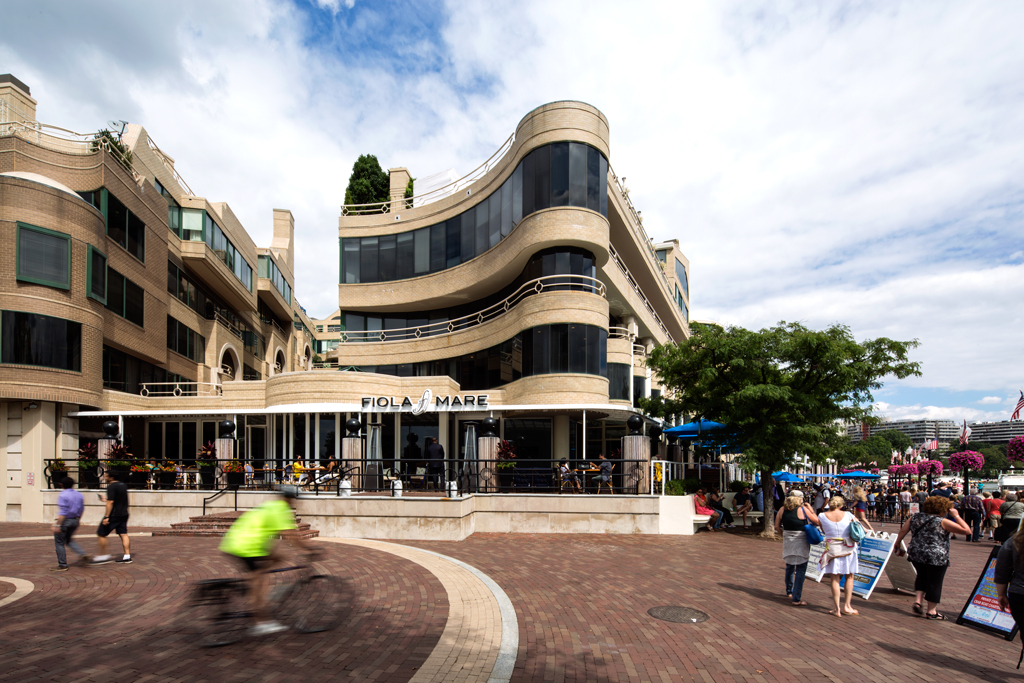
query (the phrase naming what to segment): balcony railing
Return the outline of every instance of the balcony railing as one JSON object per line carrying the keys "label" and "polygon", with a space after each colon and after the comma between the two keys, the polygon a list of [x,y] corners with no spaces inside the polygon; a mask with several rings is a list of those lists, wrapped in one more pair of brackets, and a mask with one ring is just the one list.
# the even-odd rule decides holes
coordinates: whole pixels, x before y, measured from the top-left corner
{"label": "balcony railing", "polygon": [[622,198],[633,221],[625,220],[630,227],[638,243],[644,245],[650,259],[653,270],[659,274],[670,297],[673,295],[673,290],[657,256],[653,241],[647,234],[643,227],[641,215],[635,208],[629,196],[628,190],[609,164],[609,173],[619,194]]}
{"label": "balcony railing", "polygon": [[141,383],[140,394],[145,397],[150,396],[158,397],[163,396],[172,396],[176,397],[187,396],[202,396],[209,397],[222,395],[222,387],[218,384],[198,382],[167,382],[153,383]]}
{"label": "balcony railing", "polygon": [[635,340],[636,336],[627,328],[614,326],[609,328],[608,333],[608,339],[623,339],[631,342]]}
{"label": "balcony railing", "polygon": [[591,277],[575,275],[552,275],[531,280],[523,284],[512,294],[503,300],[481,311],[452,320],[411,327],[386,330],[360,331],[346,331],[341,333],[341,344],[351,343],[408,341],[432,336],[445,335],[473,328],[501,317],[510,311],[526,298],[543,292],[576,291],[590,293],[606,298],[606,287],[601,281]]}
{"label": "balcony railing", "polygon": [[[481,178],[497,166],[511,148],[515,140],[515,132],[500,147],[495,153],[482,164],[468,174],[449,184],[420,195],[404,198],[404,204],[405,208],[411,208],[432,202],[457,193]],[[392,200],[366,204],[341,206],[342,215],[356,215],[386,213],[393,211]]]}
{"label": "balcony railing", "polygon": [[637,283],[627,266],[624,264],[614,248],[609,243],[609,250],[613,260],[624,275],[631,287],[641,300],[660,328],[668,337],[670,341],[675,342],[674,338],[668,330],[654,309],[652,305]]}

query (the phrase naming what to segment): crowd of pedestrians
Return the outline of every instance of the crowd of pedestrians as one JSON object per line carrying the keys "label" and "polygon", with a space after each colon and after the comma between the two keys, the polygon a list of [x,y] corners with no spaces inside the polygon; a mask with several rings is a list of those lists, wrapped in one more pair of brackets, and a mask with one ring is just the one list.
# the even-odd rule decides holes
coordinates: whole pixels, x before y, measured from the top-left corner
{"label": "crowd of pedestrians", "polygon": [[[106,494],[97,494],[100,502],[104,503],[104,515],[96,532],[97,555],[93,556],[87,555],[74,539],[85,509],[85,502],[82,493],[74,488],[74,481],[69,477],[64,477],[61,481],[62,490],[57,499],[58,515],[52,528],[58,565],[51,570],[61,572],[69,570],[65,548],[71,548],[79,557],[79,563],[83,565],[95,565],[113,562],[125,564],[132,563],[127,525],[129,517],[129,502],[127,485],[111,472],[107,472],[105,476]],[[115,559],[108,552],[108,537],[113,532],[119,536],[123,549],[122,557]]]}

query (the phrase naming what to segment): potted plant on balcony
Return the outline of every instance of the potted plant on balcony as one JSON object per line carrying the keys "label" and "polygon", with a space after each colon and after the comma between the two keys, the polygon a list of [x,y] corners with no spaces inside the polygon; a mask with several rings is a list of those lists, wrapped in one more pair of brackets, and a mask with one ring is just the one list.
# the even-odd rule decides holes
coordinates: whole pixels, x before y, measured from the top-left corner
{"label": "potted plant on balcony", "polygon": [[503,440],[499,442],[497,453],[497,458],[498,462],[494,465],[497,471],[499,483],[499,490],[503,491],[507,490],[511,490],[514,482],[515,468],[516,464],[515,460],[516,456],[514,443],[507,440]]}
{"label": "potted plant on balcony", "polygon": [[98,451],[95,443],[88,443],[78,451],[79,488],[93,488],[98,487],[98,476],[97,472],[98,458]]}
{"label": "potted plant on balcony", "polygon": [[215,481],[216,454],[217,450],[213,441],[208,441],[205,446],[199,449],[197,456],[197,463],[199,470],[201,483],[201,487],[206,490],[213,490]]}
{"label": "potted plant on balcony", "polygon": [[159,464],[155,475],[159,483],[160,490],[168,490],[173,489],[177,478],[178,472],[174,462],[169,460],[165,460]]}
{"label": "potted plant on balcony", "polygon": [[225,462],[222,468],[226,478],[227,485],[232,488],[238,488],[244,484],[245,472],[244,465],[242,461],[236,459]]}
{"label": "potted plant on balcony", "polygon": [[133,460],[133,456],[122,443],[118,442],[111,447],[107,454],[107,467],[110,472],[114,473],[120,481],[125,481]]}
{"label": "potted plant on balcony", "polygon": [[150,476],[152,472],[152,468],[143,461],[136,460],[131,462],[129,470],[129,487],[140,489],[145,488]]}
{"label": "potted plant on balcony", "polygon": [[68,470],[67,465],[63,459],[57,458],[49,462],[45,469],[45,471],[48,481],[48,487],[52,489],[60,487],[59,483],[67,474]]}

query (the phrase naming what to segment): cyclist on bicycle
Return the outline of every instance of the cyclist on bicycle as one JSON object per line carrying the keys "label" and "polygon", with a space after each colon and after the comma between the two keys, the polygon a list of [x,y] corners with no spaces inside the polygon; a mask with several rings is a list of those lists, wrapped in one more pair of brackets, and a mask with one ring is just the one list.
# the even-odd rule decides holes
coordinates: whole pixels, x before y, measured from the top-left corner
{"label": "cyclist on bicycle", "polygon": [[271,619],[266,610],[266,606],[269,583],[269,571],[282,563],[283,558],[274,546],[278,535],[304,551],[312,558],[318,551],[299,535],[295,521],[294,506],[299,493],[295,487],[283,486],[279,492],[281,496],[245,513],[231,526],[219,548],[222,552],[238,558],[244,564],[256,623],[252,630],[252,635],[265,635],[287,630],[287,626]]}

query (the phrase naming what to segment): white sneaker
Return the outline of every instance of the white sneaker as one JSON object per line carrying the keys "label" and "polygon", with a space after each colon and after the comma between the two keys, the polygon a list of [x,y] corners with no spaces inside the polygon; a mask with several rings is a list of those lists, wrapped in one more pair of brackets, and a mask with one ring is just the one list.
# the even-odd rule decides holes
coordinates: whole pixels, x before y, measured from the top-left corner
{"label": "white sneaker", "polygon": [[288,630],[288,626],[275,621],[270,621],[257,624],[250,629],[250,634],[254,636],[260,636],[273,634]]}

